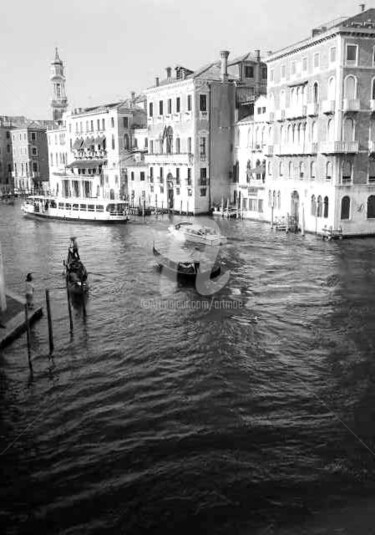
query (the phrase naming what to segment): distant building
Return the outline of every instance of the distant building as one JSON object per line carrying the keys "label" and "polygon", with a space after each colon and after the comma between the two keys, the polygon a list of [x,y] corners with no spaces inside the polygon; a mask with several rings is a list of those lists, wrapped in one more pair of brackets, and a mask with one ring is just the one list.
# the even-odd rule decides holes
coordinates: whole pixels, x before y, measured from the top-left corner
{"label": "distant building", "polygon": [[12,176],[13,166],[12,141],[11,132],[13,128],[12,124],[9,121],[0,119],[0,191],[9,191],[13,190],[13,178]]}
{"label": "distant building", "polygon": [[[272,139],[269,143],[270,164],[266,176],[267,192],[266,215],[269,220],[272,212],[279,216],[294,215],[300,226],[304,224],[307,231],[321,232],[324,227],[342,228],[344,235],[375,234],[375,29],[375,9],[369,9],[349,18],[343,18],[313,30],[309,38],[274,53],[267,58],[269,81],[268,94]],[[280,201],[275,203],[274,191],[282,193]]]}
{"label": "distant building", "polygon": [[49,175],[47,143],[46,127],[42,126],[37,122],[31,122],[23,127],[14,128],[11,133],[13,160],[13,173],[14,187],[24,191],[46,189],[48,186]]}
{"label": "distant building", "polygon": [[267,97],[261,96],[254,102],[254,115],[245,118],[237,122],[235,126],[233,172],[234,183],[233,188],[233,204],[237,205],[243,217],[260,220],[264,220],[264,215],[266,164],[266,155],[268,155],[268,143],[270,138],[272,138],[272,126],[269,125],[269,117]]}
{"label": "distant building", "polygon": [[135,129],[146,126],[146,113],[143,106],[135,102],[137,97],[133,96],[127,100],[95,107],[74,110],[64,114],[61,128],[48,132],[49,159],[51,168],[50,187],[55,194],[67,197],[71,196],[82,197],[100,197],[117,199],[128,194],[126,184],[126,161],[135,139],[134,133]]}
{"label": "distant building", "polygon": [[174,211],[191,212],[196,214],[209,212],[213,204],[230,195],[233,181],[232,157],[233,145],[233,126],[238,117],[242,117],[252,112],[255,98],[266,91],[267,71],[259,56],[247,55],[228,63],[229,52],[223,50],[220,62],[214,62],[196,71],[192,71],[180,66],[176,67],[174,77],[171,68],[167,68],[167,78],[161,81],[157,77],[155,85],[144,92],[147,98],[148,153],[145,157],[145,161],[148,166],[148,192],[152,206],[164,207]]}
{"label": "distant building", "polygon": [[55,53],[55,57],[51,64],[51,74],[50,79],[52,83],[52,97],[51,101],[52,113],[52,117],[54,121],[61,121],[63,114],[67,109],[68,103],[65,90],[65,83],[64,66],[62,61],[59,56],[57,47]]}

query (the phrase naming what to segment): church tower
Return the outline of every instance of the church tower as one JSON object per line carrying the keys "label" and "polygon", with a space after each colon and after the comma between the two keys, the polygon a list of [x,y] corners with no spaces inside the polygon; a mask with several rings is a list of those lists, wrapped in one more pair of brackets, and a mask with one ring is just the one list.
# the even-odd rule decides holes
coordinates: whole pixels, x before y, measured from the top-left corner
{"label": "church tower", "polygon": [[63,63],[60,58],[58,53],[58,49],[56,47],[55,53],[55,57],[51,64],[51,74],[50,79],[52,83],[53,89],[53,95],[51,100],[51,104],[53,116],[53,120],[57,121],[61,121],[63,113],[67,110],[67,99],[65,91],[65,83],[64,68]]}

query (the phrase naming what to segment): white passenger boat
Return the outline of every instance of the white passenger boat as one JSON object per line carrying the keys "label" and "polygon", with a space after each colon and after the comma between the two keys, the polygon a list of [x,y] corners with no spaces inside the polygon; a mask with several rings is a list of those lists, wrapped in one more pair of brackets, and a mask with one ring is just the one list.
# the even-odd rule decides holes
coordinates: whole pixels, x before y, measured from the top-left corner
{"label": "white passenger boat", "polygon": [[186,221],[183,221],[175,225],[171,225],[168,230],[174,236],[179,239],[182,239],[198,243],[213,245],[219,245],[223,244],[227,242],[227,238],[217,233],[216,230],[210,227],[203,226]]}
{"label": "white passenger boat", "polygon": [[39,195],[36,195],[27,197],[21,207],[25,216],[29,216],[42,219],[51,219],[68,220],[104,223],[125,223],[129,220],[127,203],[123,201],[106,199],[92,198],[62,198]]}

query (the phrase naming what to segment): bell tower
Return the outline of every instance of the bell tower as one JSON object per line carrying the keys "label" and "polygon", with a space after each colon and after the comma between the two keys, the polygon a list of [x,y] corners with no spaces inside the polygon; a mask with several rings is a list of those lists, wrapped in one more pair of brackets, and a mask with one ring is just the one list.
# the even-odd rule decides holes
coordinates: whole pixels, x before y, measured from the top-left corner
{"label": "bell tower", "polygon": [[50,79],[52,83],[53,94],[51,101],[52,112],[53,116],[53,120],[57,121],[61,121],[63,113],[67,108],[67,99],[65,91],[65,84],[64,67],[63,63],[60,58],[58,53],[58,49],[56,47],[55,52],[55,57],[51,64],[51,74]]}

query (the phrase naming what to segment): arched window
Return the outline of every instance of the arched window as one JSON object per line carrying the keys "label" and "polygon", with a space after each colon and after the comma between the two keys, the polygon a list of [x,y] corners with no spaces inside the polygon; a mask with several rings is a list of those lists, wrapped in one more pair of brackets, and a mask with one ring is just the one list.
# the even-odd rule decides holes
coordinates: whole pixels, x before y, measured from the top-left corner
{"label": "arched window", "polygon": [[293,133],[291,124],[289,124],[288,127],[288,142],[291,143],[293,142]]}
{"label": "arched window", "polygon": [[259,159],[257,160],[256,161],[256,179],[259,180],[261,179],[261,163]]}
{"label": "arched window", "polygon": [[248,130],[247,137],[247,146],[250,147],[252,146],[252,129],[251,126]]}
{"label": "arched window", "polygon": [[313,121],[311,125],[311,138],[312,142],[316,143],[318,141],[317,136],[317,125],[316,121]]}
{"label": "arched window", "polygon": [[273,128],[274,127],[270,126],[268,132],[268,142],[270,145],[273,144]]}
{"label": "arched window", "polygon": [[317,82],[316,81],[313,85],[313,103],[318,103],[319,101],[319,87]]}
{"label": "arched window", "polygon": [[372,195],[368,197],[367,202],[367,218],[375,218],[375,196],[373,195]]}
{"label": "arched window", "polygon": [[345,220],[350,218],[350,198],[349,196],[345,196],[342,198],[341,205],[341,220]]}
{"label": "arched window", "polygon": [[272,196],[272,206],[275,207],[276,207],[276,193],[274,189]]}
{"label": "arched window", "polygon": [[268,175],[271,176],[272,174],[272,168],[271,161],[268,161]]}
{"label": "arched window", "polygon": [[351,182],[352,168],[351,162],[347,160],[346,159],[343,163],[342,168],[342,182],[344,183]]}
{"label": "arched window", "polygon": [[280,209],[281,207],[281,195],[280,191],[278,191],[277,196],[277,208]]}
{"label": "arched window", "polygon": [[357,78],[352,75],[350,75],[345,78],[344,83],[344,98],[349,99],[356,99],[357,97]]}
{"label": "arched window", "polygon": [[247,183],[250,183],[252,176],[251,164],[250,160],[247,161],[246,170],[246,179]]}
{"label": "arched window", "polygon": [[265,182],[266,170],[266,160],[263,160],[262,163],[262,180],[263,184]]}
{"label": "arched window", "polygon": [[326,165],[326,179],[329,180],[332,178],[332,164],[329,160]]}
{"label": "arched window", "polygon": [[289,178],[292,178],[293,174],[293,166],[292,161],[289,161],[288,168],[288,172]]}
{"label": "arched window", "polygon": [[169,126],[166,131],[166,152],[167,154],[171,154],[173,149],[173,131],[172,127]]}
{"label": "arched window", "polygon": [[176,139],[176,153],[179,154],[181,152],[180,149],[181,146],[180,139],[178,136]]}
{"label": "arched window", "polygon": [[322,197],[319,195],[317,199],[317,214],[316,212],[317,217],[322,217]]}
{"label": "arched window", "polygon": [[316,177],[316,163],[317,162],[313,161],[311,163],[310,169],[310,173],[311,179],[315,179]]}
{"label": "arched window", "polygon": [[324,205],[323,216],[324,218],[328,218],[329,208],[329,201],[328,196],[325,196],[324,199]]}
{"label": "arched window", "polygon": [[114,151],[115,147],[115,138],[113,134],[112,136],[112,148]]}
{"label": "arched window", "polygon": [[280,128],[280,142],[282,145],[285,141],[285,130],[284,125],[281,125]]}
{"label": "arched window", "polygon": [[327,125],[327,140],[329,141],[333,141],[334,139],[334,123],[333,119],[329,119]]}
{"label": "arched window", "polygon": [[335,100],[335,77],[333,76],[329,79],[328,86],[328,100]]}
{"label": "arched window", "polygon": [[283,161],[280,161],[279,166],[279,176],[283,176],[283,167],[284,169]]}
{"label": "arched window", "polygon": [[315,195],[312,195],[311,200],[311,215],[314,216],[316,215],[316,199]]}
{"label": "arched window", "polygon": [[298,144],[301,144],[302,142],[302,125],[300,122],[298,125],[298,135],[297,140]]}
{"label": "arched window", "polygon": [[285,110],[286,106],[286,95],[285,90],[281,90],[280,95],[280,108],[281,110]]}
{"label": "arched window", "polygon": [[305,170],[305,165],[303,161],[299,163],[299,178],[303,179],[304,178]]}
{"label": "arched window", "polygon": [[354,140],[354,123],[353,119],[349,118],[346,118],[344,124],[344,141],[346,142],[350,142]]}
{"label": "arched window", "polygon": [[130,143],[129,142],[129,136],[128,134],[124,134],[124,149],[128,150],[129,148]]}

